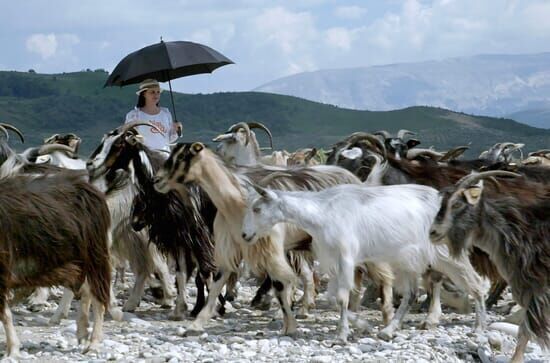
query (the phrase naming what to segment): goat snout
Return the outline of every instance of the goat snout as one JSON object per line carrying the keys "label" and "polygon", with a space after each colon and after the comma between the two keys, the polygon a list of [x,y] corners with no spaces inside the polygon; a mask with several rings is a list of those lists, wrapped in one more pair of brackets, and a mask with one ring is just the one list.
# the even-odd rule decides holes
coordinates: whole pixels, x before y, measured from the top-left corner
{"label": "goat snout", "polygon": [[244,241],[249,242],[254,238],[255,234],[256,233],[254,233],[250,235],[247,235],[244,231],[241,236],[242,236],[243,240],[246,240]]}

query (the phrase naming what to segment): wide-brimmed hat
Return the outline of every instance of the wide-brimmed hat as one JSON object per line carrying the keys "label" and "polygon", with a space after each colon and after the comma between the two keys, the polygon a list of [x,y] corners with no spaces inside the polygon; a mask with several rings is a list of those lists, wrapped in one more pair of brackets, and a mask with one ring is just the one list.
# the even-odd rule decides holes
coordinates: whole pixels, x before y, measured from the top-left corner
{"label": "wide-brimmed hat", "polygon": [[137,92],[135,93],[138,95],[147,90],[151,88],[159,88],[162,93],[162,90],[158,81],[154,79],[146,79],[139,84],[139,88]]}

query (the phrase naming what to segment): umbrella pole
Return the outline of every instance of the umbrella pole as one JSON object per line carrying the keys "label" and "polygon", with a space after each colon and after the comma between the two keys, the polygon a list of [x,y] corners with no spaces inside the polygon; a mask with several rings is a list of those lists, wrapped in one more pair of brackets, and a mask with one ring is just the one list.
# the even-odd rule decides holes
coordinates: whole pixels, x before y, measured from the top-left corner
{"label": "umbrella pole", "polygon": [[172,105],[174,116],[174,122],[176,122],[178,121],[176,113],[175,105],[173,97],[172,89],[170,80],[168,81],[169,85],[170,94]]}

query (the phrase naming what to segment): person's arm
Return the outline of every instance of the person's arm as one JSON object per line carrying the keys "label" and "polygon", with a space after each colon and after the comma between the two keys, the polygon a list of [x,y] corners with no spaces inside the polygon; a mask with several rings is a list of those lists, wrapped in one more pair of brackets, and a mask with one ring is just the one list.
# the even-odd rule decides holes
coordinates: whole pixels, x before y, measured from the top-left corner
{"label": "person's arm", "polygon": [[126,114],[125,123],[128,123],[133,121],[137,121],[138,119],[138,113],[136,109],[134,109],[132,110]]}
{"label": "person's arm", "polygon": [[172,116],[169,110],[167,110],[169,120],[169,124],[171,125],[169,133],[169,143],[173,143],[178,139],[180,135],[179,130],[181,130],[181,123],[173,121]]}

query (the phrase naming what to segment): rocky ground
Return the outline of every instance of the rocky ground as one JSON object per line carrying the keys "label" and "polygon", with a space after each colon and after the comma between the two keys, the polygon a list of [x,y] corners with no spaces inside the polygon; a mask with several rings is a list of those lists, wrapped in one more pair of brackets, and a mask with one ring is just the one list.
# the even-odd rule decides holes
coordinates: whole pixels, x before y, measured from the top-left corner
{"label": "rocky ground", "polygon": [[[404,322],[404,327],[390,343],[375,338],[382,320],[380,312],[372,309],[363,309],[360,315],[376,327],[370,335],[353,334],[348,345],[335,340],[338,314],[330,299],[321,294],[317,300],[317,306],[309,318],[299,320],[298,334],[294,337],[281,336],[279,332],[282,325],[277,303],[273,302],[270,311],[251,310],[248,305],[255,291],[253,280],[248,280],[240,287],[238,300],[229,309],[225,317],[211,321],[202,335],[188,335],[185,329],[189,321],[178,322],[169,320],[170,310],[162,309],[147,296],[135,313],[125,313],[124,322],[116,322],[107,317],[104,329],[105,334],[101,350],[83,355],[81,346],[77,346],[75,317],[77,301],[73,303],[69,320],[63,320],[60,326],[47,326],[60,295],[59,291],[51,300],[51,306],[42,312],[31,312],[22,304],[13,307],[16,328],[22,343],[22,360],[59,361],[90,361],[97,362],[110,360],[140,362],[266,362],[270,361],[291,362],[421,362],[507,362],[515,346],[515,339],[501,331],[489,330],[481,335],[473,333],[473,314],[461,315],[445,309],[440,327],[427,331],[417,329],[425,314],[411,313]],[[541,351],[537,344],[529,343],[525,361],[536,362],[550,362],[550,355]],[[503,316],[489,312],[489,323],[501,320]],[[118,297],[122,302],[127,297],[127,290],[118,290]],[[5,336],[1,338],[0,351],[5,352]],[[189,291],[192,302],[196,292],[192,286]]]}

